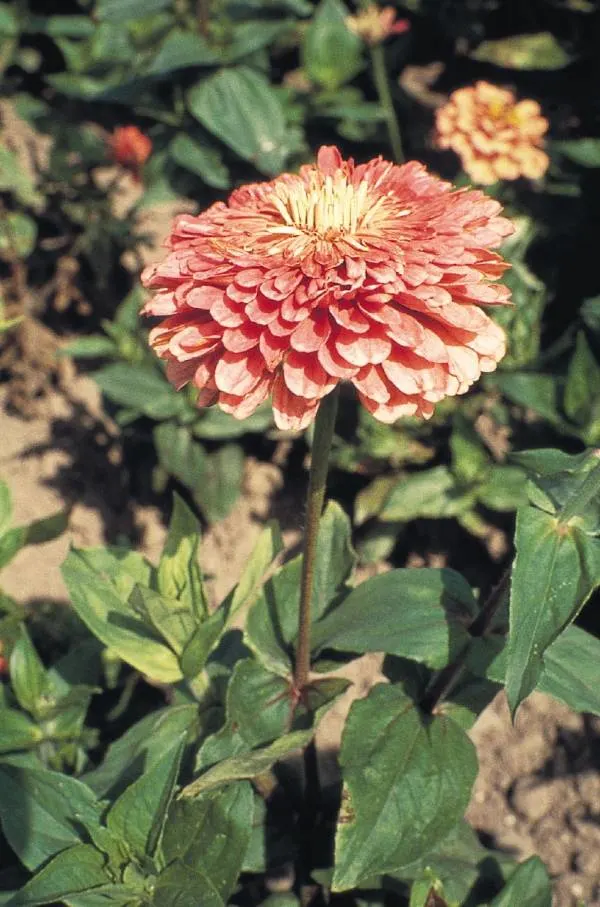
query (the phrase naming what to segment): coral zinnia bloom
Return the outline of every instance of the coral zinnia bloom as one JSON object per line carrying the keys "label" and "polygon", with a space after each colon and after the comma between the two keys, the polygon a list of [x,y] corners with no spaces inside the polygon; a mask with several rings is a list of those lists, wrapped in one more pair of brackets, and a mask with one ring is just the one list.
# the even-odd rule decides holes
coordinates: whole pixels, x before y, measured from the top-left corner
{"label": "coral zinnia bloom", "polygon": [[455,190],[415,162],[398,166],[378,158],[360,166],[342,159],[336,147],[321,147],[315,166],[302,166],[298,175],[284,174],[271,181],[242,187],[198,216],[182,215],[176,219],[167,244],[171,251],[163,261],[146,269],[141,279],[154,292],[142,312],[165,319],[150,332],[150,344],[167,363],[167,376],[178,388],[192,381],[200,390],[199,405],[215,404],[240,419],[248,416],[271,394],[276,424],[282,429],[300,429],[311,423],[321,399],[343,379],[353,382],[364,405],[379,419],[390,423],[402,416],[431,416],[437,400],[466,391],[483,371],[492,371],[505,352],[504,334],[479,306],[508,302],[509,289],[489,282],[503,274],[506,264],[492,249],[514,231],[511,223],[499,215],[500,205],[477,190]]}
{"label": "coral zinnia bloom", "polygon": [[376,4],[372,4],[356,14],[346,18],[347,27],[360,37],[368,44],[372,46],[382,43],[385,39],[394,34],[401,34],[407,32],[410,28],[410,22],[406,19],[397,19],[396,10],[390,6],[380,8]]}
{"label": "coral zinnia bloom", "polygon": [[137,126],[131,125],[116,128],[108,141],[110,152],[115,161],[131,171],[135,177],[139,180],[140,171],[152,152],[152,141]]}
{"label": "coral zinnia bloom", "polygon": [[549,165],[549,158],[540,147],[549,124],[542,115],[539,103],[529,99],[517,102],[513,92],[480,80],[475,85],[459,89],[452,93],[447,103],[436,111],[436,143],[441,148],[450,148],[460,156],[464,170],[473,181],[482,185],[490,185],[499,180],[512,180],[522,176],[534,179],[542,177]]}

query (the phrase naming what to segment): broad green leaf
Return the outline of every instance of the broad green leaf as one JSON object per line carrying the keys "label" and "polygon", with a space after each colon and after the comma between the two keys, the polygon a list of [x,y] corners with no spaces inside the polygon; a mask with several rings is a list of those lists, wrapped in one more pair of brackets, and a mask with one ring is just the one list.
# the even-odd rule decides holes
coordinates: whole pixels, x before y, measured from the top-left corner
{"label": "broad green leaf", "polygon": [[94,32],[94,23],[90,16],[78,15],[55,15],[53,16],[32,16],[26,24],[26,31],[44,33],[53,38],[62,37],[82,38],[92,36]]}
{"label": "broad green leaf", "polygon": [[14,907],[34,907],[64,901],[69,895],[87,891],[110,881],[110,877],[106,872],[104,855],[91,845],[82,843],[69,848],[58,854],[31,879],[15,896],[10,903]]}
{"label": "broad green leaf", "polygon": [[311,81],[333,93],[356,75],[362,67],[362,40],[350,30],[345,23],[349,12],[340,0],[321,0],[305,34],[302,46],[302,55],[303,67]]}
{"label": "broad green leaf", "polygon": [[171,744],[161,757],[136,781],[130,785],[113,805],[107,815],[106,822],[107,828],[118,838],[125,840],[136,857],[143,862],[144,856],[154,857],[166,819],[167,813],[174,793],[187,733],[183,732]]}
{"label": "broad green leaf", "polygon": [[227,516],[240,495],[242,487],[244,467],[244,455],[242,450],[238,445],[230,444],[221,447],[213,453],[205,457],[202,475],[194,487],[194,497],[209,522],[221,520]]}
{"label": "broad green leaf", "polygon": [[195,629],[189,638],[181,654],[180,661],[182,672],[187,679],[193,680],[203,670],[210,655],[217,643],[225,627],[226,614],[222,605]]}
{"label": "broad green leaf", "polygon": [[119,24],[124,23],[130,20],[152,15],[170,8],[173,0],[97,0],[95,13],[99,20]]}
{"label": "broad green leaf", "polygon": [[21,707],[36,717],[39,713],[40,702],[46,683],[46,671],[33,645],[24,625],[21,625],[19,637],[12,650],[9,663],[11,683],[17,699]]}
{"label": "broad green leaf", "polygon": [[577,473],[590,457],[587,451],[581,454],[568,454],[558,449],[546,448],[541,448],[533,450],[525,451],[511,454],[510,460],[521,466],[529,473],[538,477],[550,476],[560,473]]}
{"label": "broad green leaf", "polygon": [[503,393],[511,400],[520,405],[533,410],[547,420],[552,425],[564,431],[572,432],[573,428],[562,417],[559,403],[561,387],[561,381],[552,375],[528,373],[516,373],[512,374],[500,374],[495,380]]}
{"label": "broad green leaf", "polygon": [[552,887],[546,868],[540,859],[534,855],[517,867],[500,894],[491,902],[490,907],[541,907],[552,907]]}
{"label": "broad green leaf", "polygon": [[551,149],[556,151],[578,164],[587,167],[600,167],[600,139],[596,138],[582,138],[578,139],[565,141],[556,141],[551,144]]}
{"label": "broad green leaf", "polygon": [[43,731],[29,717],[22,712],[15,709],[0,708],[0,755],[24,749],[30,749],[38,745],[43,738]]}
{"label": "broad green leaf", "polygon": [[43,544],[56,538],[66,531],[68,525],[69,509],[65,509],[45,518],[33,522],[23,527],[25,534],[25,540],[24,544],[29,545]]}
{"label": "broad green leaf", "polygon": [[549,32],[517,35],[497,40],[483,41],[470,55],[473,59],[498,65],[505,68],[521,70],[554,70],[563,68],[573,59],[561,46],[553,35]]}
{"label": "broad green leaf", "polygon": [[176,135],[169,147],[169,153],[176,163],[200,177],[207,185],[219,189],[227,189],[231,184],[229,172],[222,159],[221,155],[216,147],[200,142],[181,132]]}
{"label": "broad green leaf", "polygon": [[3,144],[0,148],[0,191],[11,192],[21,204],[38,208],[43,204],[43,197],[37,189],[31,176],[23,169],[17,155]]}
{"label": "broad green leaf", "polygon": [[556,516],[529,506],[518,510],[515,540],[516,556],[513,566],[510,605],[510,634],[507,657],[506,693],[513,714],[520,703],[535,687],[542,669],[544,652],[575,617],[600,582],[600,541],[589,537],[576,525],[559,525]]}
{"label": "broad green leaf", "polygon": [[198,488],[204,488],[206,465],[206,456],[203,446],[193,439],[189,426],[178,425],[174,422],[164,422],[154,427],[153,436],[159,462],[162,468],[193,492]]}
{"label": "broad green leaf", "polygon": [[127,601],[135,586],[139,584],[148,587],[153,585],[154,570],[150,563],[139,553],[124,547],[110,546],[76,550],[87,566],[111,583],[122,603],[124,613],[130,614],[131,610]]}
{"label": "broad green leaf", "polygon": [[[300,580],[302,565],[302,557],[297,557],[283,566],[267,581],[249,612],[246,626],[245,639],[258,658],[269,669],[286,677],[291,669],[292,644],[297,634]],[[351,546],[349,521],[337,503],[330,501],[320,521],[314,574],[315,578],[312,596],[312,619],[317,619],[333,604],[338,594],[342,592],[354,565],[355,557]]]}
{"label": "broad green leaf", "polygon": [[522,470],[514,466],[494,464],[487,479],[477,491],[477,497],[479,502],[490,509],[500,511],[514,511],[527,500],[526,489],[526,476]]}
{"label": "broad green leaf", "polygon": [[33,769],[3,764],[0,768],[0,818],[5,837],[23,864],[30,870],[35,870],[43,863],[60,851],[81,841],[81,828],[100,825],[100,808],[92,791],[83,783],[66,775],[42,769]]}
{"label": "broad green leaf", "polygon": [[584,425],[594,418],[600,419],[600,406],[598,399],[597,389],[600,384],[600,366],[587,341],[584,331],[579,331],[577,335],[575,351],[569,365],[563,403],[565,413],[574,422],[580,425]]}
{"label": "broad green leaf", "polygon": [[477,612],[477,606],[470,588],[461,575],[449,569],[417,568],[395,570],[373,577],[352,590],[339,606],[316,624],[313,630],[313,650],[317,652],[329,648],[360,653],[371,651],[380,651],[422,662],[434,668],[442,667],[457,656],[469,639],[466,628]]}
{"label": "broad green leaf", "polygon": [[4,256],[6,260],[24,259],[28,257],[34,249],[37,237],[37,228],[35,220],[22,212],[7,212],[0,223],[0,256]]}
{"label": "broad green leaf", "polygon": [[151,713],[129,728],[125,733],[109,746],[103,761],[97,768],[83,776],[86,785],[93,790],[98,797],[114,800],[125,788],[139,777],[143,769],[150,770],[162,756],[173,740],[178,737],[185,731],[189,733],[197,718],[197,705],[181,705],[170,707]]}
{"label": "broad green leaf", "polygon": [[202,576],[198,561],[198,550],[200,538],[200,526],[198,520],[179,495],[175,494],[173,498],[173,506],[168,534],[158,567],[157,576],[158,590],[166,596],[175,599],[187,608],[190,614],[200,619],[207,614],[207,605],[203,588]]}
{"label": "broad green leaf", "polygon": [[191,88],[188,94],[188,105],[193,116],[210,132],[222,141],[242,158],[251,162],[263,173],[274,175],[282,169],[287,158],[289,137],[287,133],[285,117],[278,96],[264,76],[247,67],[241,66],[236,68],[224,69],[204,79]]}
{"label": "broad green leaf", "polygon": [[241,608],[251,605],[257,596],[266,574],[275,559],[283,550],[283,541],[278,523],[272,519],[263,529],[247,562],[239,581],[222,606],[227,609],[229,621]]}
{"label": "broad green leaf", "polygon": [[408,475],[400,479],[389,495],[379,515],[380,520],[390,522],[400,521],[405,522],[422,517],[441,518],[455,516],[471,507],[473,502],[473,494],[468,494],[458,485],[457,480],[448,467],[441,465],[430,469]]}
{"label": "broad green leaf", "polygon": [[358,493],[355,500],[355,523],[358,527],[368,520],[379,515],[385,504],[392,490],[397,485],[397,477],[394,475],[386,475],[377,477]]}
{"label": "broad green leaf", "polygon": [[335,892],[347,890],[376,875],[400,869],[438,845],[460,820],[467,806],[477,773],[477,761],[474,747],[466,735],[452,720],[443,716],[427,717],[420,714],[414,704],[394,686],[380,684],[375,686],[367,698],[353,704],[345,727],[340,757],[344,786],[336,834],[334,877],[332,887]]}
{"label": "broad green leaf", "polygon": [[157,369],[123,362],[118,362],[104,367],[93,373],[93,377],[103,393],[112,401],[120,405],[134,410],[153,419],[167,419],[182,413],[186,406],[184,398],[169,383],[166,377],[162,376]]}
{"label": "broad green leaf", "polygon": [[133,667],[160,682],[169,683],[180,680],[182,675],[177,656],[157,639],[120,597],[111,583],[86,563],[85,553],[71,550],[62,567],[62,574],[70,593],[73,606],[88,628],[107,646]]}
{"label": "broad green leaf", "polygon": [[202,793],[222,786],[238,780],[246,780],[251,779],[265,772],[276,762],[296,751],[305,747],[313,735],[313,730],[302,730],[287,734],[280,738],[270,745],[246,754],[232,757],[224,760],[203,774],[184,788],[180,794],[180,798],[196,797]]}
{"label": "broad green leaf", "polygon": [[162,639],[179,657],[193,635],[197,622],[187,608],[175,599],[169,599],[165,596],[141,586],[136,586],[129,599],[130,606],[143,620],[145,625],[151,626]]}
{"label": "broad green leaf", "polygon": [[162,851],[167,865],[176,859],[192,869],[201,871],[210,881],[226,904],[233,892],[251,836],[254,807],[252,789],[249,783],[241,782],[201,795],[194,799],[176,800],[171,807],[164,833]]}
{"label": "broad green leaf", "polygon": [[236,419],[217,407],[213,407],[202,411],[200,417],[193,425],[193,433],[197,438],[211,440],[228,440],[238,438],[245,434],[253,432],[262,433],[272,426],[273,418],[269,403],[261,405],[251,416],[243,420]]}
{"label": "broad green leaf", "polygon": [[0,36],[3,38],[13,38],[18,36],[20,30],[18,18],[14,11],[8,3],[0,3]]}
{"label": "broad green leaf", "polygon": [[5,531],[0,538],[0,568],[6,566],[25,545],[26,535],[26,527],[14,527]]}
{"label": "broad green leaf", "polygon": [[203,907],[225,907],[225,903],[212,883],[200,869],[192,869],[183,862],[176,860],[164,869],[156,879],[152,904],[156,907],[188,907],[193,904],[197,904]]}
{"label": "broad green leaf", "polygon": [[450,440],[450,448],[452,460],[452,471],[461,483],[465,485],[484,478],[490,465],[490,459],[480,438],[473,427],[466,418],[456,417],[454,421],[454,425]]}

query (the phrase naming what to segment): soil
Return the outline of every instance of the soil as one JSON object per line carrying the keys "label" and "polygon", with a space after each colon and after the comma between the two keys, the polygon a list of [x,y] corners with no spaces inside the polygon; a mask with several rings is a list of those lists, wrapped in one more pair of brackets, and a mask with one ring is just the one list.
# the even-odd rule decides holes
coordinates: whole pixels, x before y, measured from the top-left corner
{"label": "soil", "polygon": [[[503,696],[497,697],[480,718],[472,732],[482,766],[467,816],[488,842],[522,859],[536,853],[545,861],[556,882],[555,907],[600,907],[600,720],[576,714],[548,697],[535,694],[522,706],[513,729]],[[23,523],[49,515],[64,506],[70,508],[69,533],[54,541],[23,550],[2,573],[2,588],[31,609],[45,602],[66,603],[66,591],[58,570],[70,544],[89,546],[128,539],[153,561],[158,555],[165,535],[164,514],[155,506],[130,501],[124,483],[119,436],[115,426],[104,415],[95,383],[83,375],[70,380],[68,393],[56,389],[46,395],[35,416],[26,419],[6,409],[7,387],[0,388],[0,476],[9,483],[13,495],[15,523]],[[286,544],[298,543],[299,504],[282,491],[282,478],[279,466],[248,459],[243,495],[228,518],[211,528],[203,538],[201,559],[214,603],[218,602],[235,582],[266,518],[274,514],[284,518]],[[319,732],[319,747],[328,761],[337,749],[343,719],[353,697],[365,695],[378,675],[379,659],[369,655],[351,666],[352,688],[327,718]]]}

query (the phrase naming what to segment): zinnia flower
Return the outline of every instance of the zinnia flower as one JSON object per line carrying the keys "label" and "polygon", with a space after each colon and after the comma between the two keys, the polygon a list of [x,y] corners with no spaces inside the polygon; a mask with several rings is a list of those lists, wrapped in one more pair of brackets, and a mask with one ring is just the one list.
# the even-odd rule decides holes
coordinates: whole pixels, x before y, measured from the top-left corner
{"label": "zinnia flower", "polygon": [[382,43],[385,39],[393,34],[400,34],[410,30],[410,22],[406,19],[396,19],[396,10],[390,6],[380,8],[373,3],[353,16],[346,17],[347,27],[368,44],[372,46]]}
{"label": "zinnia flower", "polygon": [[391,423],[401,416],[431,416],[437,400],[465,392],[483,371],[492,371],[505,352],[504,334],[479,306],[507,303],[509,289],[489,282],[502,275],[507,265],[493,249],[514,231],[511,223],[499,215],[501,205],[477,190],[455,190],[414,161],[401,167],[377,158],[361,166],[342,159],[336,147],[321,147],[316,165],[301,167],[299,174],[284,174],[274,180],[242,187],[198,216],[179,215],[167,243],[171,251],[163,261],[146,269],[141,279],[154,292],[142,312],[164,319],[150,333],[150,345],[167,363],[167,376],[178,388],[192,381],[200,391],[198,405],[216,404],[239,419],[248,416],[271,394],[276,424],[283,429],[302,429],[312,421],[322,398],[344,379],[353,382],[364,405],[380,420]]}
{"label": "zinnia flower", "polygon": [[111,155],[115,161],[131,171],[136,179],[140,179],[140,171],[152,152],[152,141],[136,126],[131,125],[116,128],[108,142]]}
{"label": "zinnia flower", "polygon": [[475,85],[459,89],[452,93],[447,103],[436,111],[436,143],[441,148],[450,148],[460,156],[464,170],[474,182],[488,186],[499,180],[514,180],[521,176],[537,180],[546,172],[550,160],[541,147],[549,123],[542,115],[539,103],[529,99],[517,102],[513,92],[480,80]]}

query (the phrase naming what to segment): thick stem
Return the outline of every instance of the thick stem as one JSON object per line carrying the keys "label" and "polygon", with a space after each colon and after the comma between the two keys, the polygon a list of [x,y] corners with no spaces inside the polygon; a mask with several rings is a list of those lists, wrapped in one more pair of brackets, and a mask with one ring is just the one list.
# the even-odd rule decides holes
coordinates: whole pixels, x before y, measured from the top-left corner
{"label": "thick stem", "polygon": [[298,639],[294,677],[295,692],[299,695],[307,684],[310,668],[310,649],[311,603],[319,523],[324,501],[330,451],[338,405],[338,390],[336,389],[322,400],[317,413],[315,423],[307,497],[298,627]]}
{"label": "thick stem", "polygon": [[569,498],[558,515],[558,523],[564,524],[577,514],[581,513],[587,504],[600,493],[600,450],[593,450],[590,456],[598,460],[597,464],[588,474],[577,491]]}
{"label": "thick stem", "polygon": [[[432,713],[436,706],[446,698],[459,680],[465,668],[471,644],[468,642],[458,656],[455,661],[448,665],[435,676],[426,692],[421,704],[422,709],[428,713]],[[503,601],[508,588],[511,574],[512,566],[508,566],[504,572],[498,584],[493,588],[478,614],[469,627],[471,637],[484,637],[490,629],[496,614]]]}
{"label": "thick stem", "polygon": [[379,100],[384,111],[389,138],[394,158],[397,164],[405,161],[401,134],[393,102],[385,61],[384,49],[382,43],[371,46],[371,56],[373,76]]}

